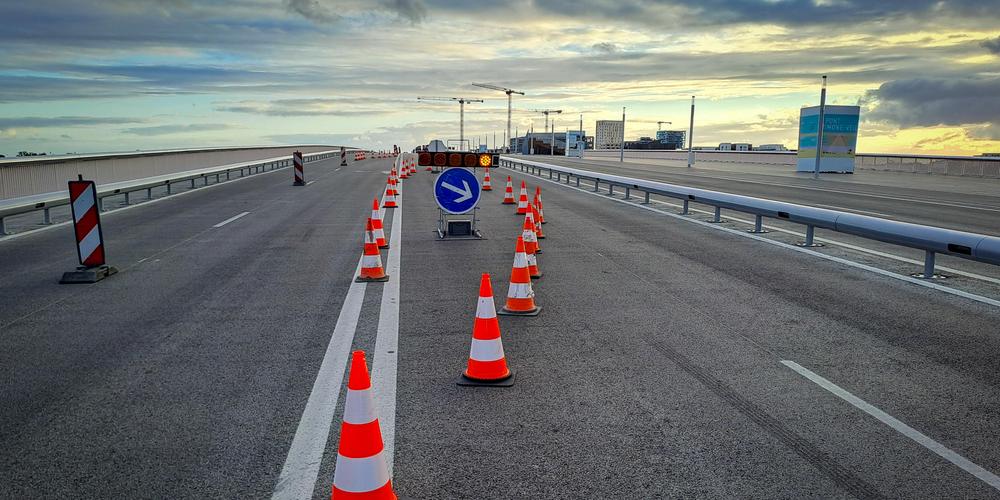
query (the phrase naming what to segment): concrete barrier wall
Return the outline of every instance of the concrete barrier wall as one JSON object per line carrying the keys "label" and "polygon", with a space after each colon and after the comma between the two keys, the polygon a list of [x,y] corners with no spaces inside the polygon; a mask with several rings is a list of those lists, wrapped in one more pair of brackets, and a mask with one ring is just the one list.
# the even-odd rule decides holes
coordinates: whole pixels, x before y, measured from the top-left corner
{"label": "concrete barrier wall", "polygon": [[335,149],[340,146],[310,145],[295,146],[186,150],[45,157],[16,158],[0,160],[0,199],[6,199],[46,193],[65,191],[68,180],[77,178],[80,173],[87,179],[95,180],[99,185],[222,165],[285,155],[297,150],[307,153]]}
{"label": "concrete barrier wall", "polygon": [[[855,169],[976,177],[993,178],[1000,178],[1000,158],[935,156],[925,155],[867,154],[858,154],[855,160]],[[709,151],[695,151],[695,162],[702,161],[787,166],[794,170],[796,159],[796,152],[736,152],[707,150]],[[686,161],[688,153],[684,151],[638,150],[625,150],[626,158]],[[591,150],[584,153],[584,158],[619,158],[620,150]]]}

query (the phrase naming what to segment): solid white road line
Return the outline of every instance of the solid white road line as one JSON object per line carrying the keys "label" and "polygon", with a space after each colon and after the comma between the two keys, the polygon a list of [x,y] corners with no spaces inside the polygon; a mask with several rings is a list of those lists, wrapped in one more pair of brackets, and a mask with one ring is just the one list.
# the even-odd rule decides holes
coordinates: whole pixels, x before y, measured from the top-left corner
{"label": "solid white road line", "polygon": [[310,395],[304,410],[273,494],[271,499],[308,499],[312,498],[320,466],[327,443],[357,326],[365,294],[366,284],[353,281],[360,271],[361,263],[360,257],[352,280]]}
{"label": "solid white road line", "polygon": [[401,191],[396,200],[401,207],[394,210],[390,233],[386,272],[389,276],[389,281],[384,284],[376,340],[373,357],[372,377],[384,445],[384,455],[388,464],[390,477],[392,476],[394,456],[394,439],[396,404],[400,286],[401,237],[402,221],[402,200]]}
{"label": "solid white road line", "polygon": [[228,224],[249,214],[251,212],[243,212],[236,215],[217,224],[213,225],[213,228],[218,228],[224,226]]}
{"label": "solid white road line", "polygon": [[307,186],[312,184],[316,182],[315,180],[311,181],[308,181],[306,184]]}
{"label": "solid white road line", "polygon": [[604,199],[613,201],[706,227],[777,246],[790,250],[810,255],[891,278],[907,282],[993,306],[1000,307],[1000,301],[979,295],[948,287],[922,279],[899,274],[842,258],[826,254],[807,248],[789,244],[742,231],[695,219],[657,209],[647,205],[643,205],[617,198],[607,196],[606,194],[594,192],[590,189],[578,188],[545,178],[534,176],[540,180]]}
{"label": "solid white road line", "polygon": [[870,404],[819,375],[792,361],[782,359],[781,363],[833,394],[873,417],[979,479],[995,489],[1000,490],[1000,478],[991,472],[976,464],[878,408]]}

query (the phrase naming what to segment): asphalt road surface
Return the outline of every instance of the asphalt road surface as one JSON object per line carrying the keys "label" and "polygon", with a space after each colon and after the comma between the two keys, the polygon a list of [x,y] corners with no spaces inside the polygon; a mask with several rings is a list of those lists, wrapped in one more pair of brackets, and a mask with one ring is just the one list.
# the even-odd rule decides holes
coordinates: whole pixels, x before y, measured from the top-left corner
{"label": "asphalt road surface", "polygon": [[[0,364],[3,368],[0,414],[0,498],[248,498],[329,496],[343,407],[345,356],[350,349],[366,349],[397,494],[417,498],[999,498],[1000,374],[1000,308],[667,216],[629,204],[504,170],[494,170],[494,191],[484,193],[478,213],[485,241],[438,241],[430,172],[403,182],[402,208],[385,211],[393,245],[382,256],[393,280],[383,284],[353,285],[371,200],[383,187],[389,160],[370,160],[341,167],[331,160],[307,165],[308,187],[293,187],[288,169],[215,186],[103,217],[109,260],[122,272],[92,286],[57,285],[76,258],[69,226],[0,242]],[[491,272],[497,303],[502,305],[521,221],[501,200],[507,174],[542,187],[547,221],[539,263],[545,276],[534,282],[540,316],[500,318],[507,361],[518,374],[511,388],[474,388],[455,385],[468,355],[480,273]]]}

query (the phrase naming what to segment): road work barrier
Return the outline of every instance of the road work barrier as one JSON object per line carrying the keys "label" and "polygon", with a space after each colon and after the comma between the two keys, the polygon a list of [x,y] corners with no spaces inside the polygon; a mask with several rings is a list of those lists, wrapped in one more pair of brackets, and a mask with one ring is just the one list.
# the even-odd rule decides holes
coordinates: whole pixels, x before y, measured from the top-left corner
{"label": "road work barrier", "polygon": [[599,191],[602,185],[607,187],[609,194],[613,194],[615,186],[623,189],[625,199],[630,199],[633,191],[643,192],[647,204],[651,194],[681,200],[683,204],[682,214],[689,214],[689,204],[693,202],[715,207],[715,220],[719,220],[722,208],[755,215],[755,230],[760,230],[764,217],[797,223],[806,226],[804,246],[814,246],[814,229],[820,228],[925,251],[924,271],[918,275],[925,278],[935,278],[935,256],[939,253],[1000,266],[1000,237],[896,221],[887,219],[758,198],[583,170],[504,156],[500,161],[502,166],[569,184],[574,181],[578,188],[583,180],[593,184],[594,193]]}
{"label": "road work barrier", "polygon": [[359,275],[356,279],[357,282],[387,282],[389,278],[384,269],[375,235],[374,225],[372,219],[368,217],[366,225],[362,261]]}
{"label": "road work barrier", "polygon": [[347,166],[346,152],[346,148],[345,147],[341,147],[340,155],[341,159],[341,163],[340,166]]}
{"label": "road work barrier", "polygon": [[77,180],[68,182],[69,195],[71,203],[75,238],[80,266],[77,270],[64,273],[60,283],[68,284],[83,283],[94,283],[116,273],[117,269],[106,264],[105,248],[98,207],[96,185],[93,181],[85,180],[80,176]]}
{"label": "road work barrier", "polygon": [[[98,210],[102,211],[105,198],[123,196],[126,204],[131,204],[133,193],[145,191],[146,199],[152,199],[153,189],[166,188],[167,194],[173,194],[174,185],[186,182],[193,188],[199,183],[204,186],[212,179],[217,183],[224,179],[229,180],[235,175],[242,177],[284,168],[293,164],[288,155],[258,160],[235,163],[119,182],[96,185]],[[66,192],[61,191],[4,200],[0,200],[0,236],[7,235],[5,217],[40,211],[43,217],[43,224],[51,224],[50,210],[55,207],[69,205],[70,199]],[[332,150],[305,154],[304,161],[309,162],[324,160],[333,156],[337,153]]]}
{"label": "road work barrier", "polygon": [[294,185],[299,186],[304,186],[306,185],[304,177],[304,160],[301,152],[295,151],[292,156],[294,168]]}
{"label": "road work barrier", "polygon": [[469,357],[467,361],[467,366],[457,384],[465,386],[484,386],[507,387],[512,386],[514,382],[514,372],[509,369],[502,344],[500,328],[495,307],[493,292],[489,273],[484,273],[481,278]]}

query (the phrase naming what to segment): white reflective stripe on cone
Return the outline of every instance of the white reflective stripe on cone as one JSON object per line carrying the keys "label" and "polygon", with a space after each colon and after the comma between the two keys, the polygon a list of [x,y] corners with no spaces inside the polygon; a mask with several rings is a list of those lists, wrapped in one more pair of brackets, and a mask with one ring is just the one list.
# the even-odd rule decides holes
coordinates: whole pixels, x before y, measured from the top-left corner
{"label": "white reflective stripe on cone", "polygon": [[100,244],[100,235],[99,226],[95,225],[91,230],[79,243],[80,254],[83,260],[85,260],[97,249]]}
{"label": "white reflective stripe on cone", "polygon": [[510,283],[508,293],[508,298],[527,298],[535,296],[531,287],[531,283]]}
{"label": "white reflective stripe on cone", "polygon": [[533,230],[525,229],[522,233],[522,237],[525,243],[536,242],[535,234]]}
{"label": "white reflective stripe on cone", "polygon": [[361,493],[373,491],[383,486],[389,481],[388,468],[381,451],[378,454],[364,458],[351,458],[338,454],[334,475],[334,486],[341,490],[354,493]]}
{"label": "white reflective stripe on cone", "polygon": [[359,425],[370,423],[377,419],[371,388],[363,390],[356,390],[348,389],[345,401],[343,422]]}
{"label": "white reflective stripe on cone", "polygon": [[525,252],[516,252],[513,265],[514,268],[522,268],[527,267],[527,257]]}
{"label": "white reflective stripe on cone", "polygon": [[489,319],[497,317],[495,307],[494,298],[492,297],[479,297],[477,305],[476,318]]}
{"label": "white reflective stripe on cone", "polygon": [[485,340],[477,339],[473,338],[470,353],[470,358],[477,361],[487,362],[500,360],[504,358],[504,352],[500,338]]}
{"label": "white reflective stripe on cone", "polygon": [[362,268],[370,269],[375,268],[381,268],[382,266],[380,255],[365,255],[362,259]]}
{"label": "white reflective stripe on cone", "polygon": [[533,253],[527,255],[527,259],[529,266],[533,265],[537,266],[537,259],[536,255]]}
{"label": "white reflective stripe on cone", "polygon": [[376,241],[380,238],[385,240],[385,236],[384,229],[382,228],[378,228],[378,229],[373,230]]}

